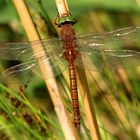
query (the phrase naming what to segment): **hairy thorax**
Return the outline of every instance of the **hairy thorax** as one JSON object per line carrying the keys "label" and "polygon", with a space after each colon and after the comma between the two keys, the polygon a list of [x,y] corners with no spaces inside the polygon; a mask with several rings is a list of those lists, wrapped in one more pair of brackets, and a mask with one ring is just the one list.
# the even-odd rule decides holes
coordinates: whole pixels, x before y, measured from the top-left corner
{"label": "hairy thorax", "polygon": [[65,57],[68,61],[73,61],[76,57],[77,53],[76,46],[77,48],[76,41],[75,33],[71,25],[69,24],[65,24],[67,25],[63,25],[61,31],[61,36],[63,43],[63,47],[65,51],[64,53]]}

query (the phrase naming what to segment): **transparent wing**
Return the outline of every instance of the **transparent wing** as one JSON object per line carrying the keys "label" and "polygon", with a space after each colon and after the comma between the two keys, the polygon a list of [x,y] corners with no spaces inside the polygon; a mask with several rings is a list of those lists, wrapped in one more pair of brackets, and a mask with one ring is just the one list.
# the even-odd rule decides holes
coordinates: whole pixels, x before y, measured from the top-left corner
{"label": "transparent wing", "polygon": [[80,53],[81,53],[82,59],[86,68],[86,69],[93,70],[94,70],[93,64],[100,70],[107,64],[109,64],[111,68],[118,68],[118,66],[123,65],[125,65],[129,67],[134,66],[140,65],[140,51],[130,50],[130,46],[132,48],[136,46],[136,47],[140,46],[139,37],[140,39],[140,29],[139,27],[133,28],[129,27],[131,28],[127,28],[121,29],[107,33],[101,34],[103,35],[97,34],[99,35],[91,34],[79,35],[78,38],[77,42],[78,46],[77,48]]}
{"label": "transparent wing", "polygon": [[[38,64],[38,60],[37,60],[34,58],[31,59],[33,60],[25,61],[22,63],[9,68],[0,75],[0,81],[2,82],[6,80],[6,79],[10,77],[17,78],[23,83],[25,82],[23,81],[28,81],[30,77],[31,78],[34,74],[32,73],[36,73],[40,75],[41,75],[41,74]],[[41,60],[40,63],[44,63],[48,64],[48,63],[52,66],[48,67],[47,68],[46,77],[44,78],[48,77],[46,78],[51,78],[60,74],[67,68],[67,62],[63,57],[63,52],[65,52],[61,49],[54,54],[50,55],[47,57],[42,55],[42,57],[38,58]],[[53,72],[53,73],[51,72],[52,70]]]}
{"label": "transparent wing", "polygon": [[[101,50],[97,52],[98,51],[89,50],[91,51],[83,51],[81,50],[80,52],[82,60],[84,64],[84,66],[86,70],[92,70],[97,71],[95,70],[101,71],[108,65],[109,65],[111,69],[116,69],[124,67],[124,66],[128,68],[135,67],[139,65],[140,65],[140,52],[135,51],[131,50],[117,50],[119,51],[113,50]],[[81,66],[78,62],[77,65],[78,67],[82,67]]]}
{"label": "transparent wing", "polygon": [[17,60],[24,61],[32,59],[33,54],[32,53],[32,47],[36,48],[37,50],[41,45],[44,48],[45,52],[49,54],[59,51],[60,47],[62,47],[62,43],[60,39],[58,38],[54,38],[52,39],[48,39],[40,40],[24,43],[6,43],[0,44],[0,59],[13,60]]}
{"label": "transparent wing", "polygon": [[133,45],[131,44],[135,45],[132,43],[139,43],[140,33],[140,27],[129,27],[127,28],[119,29],[114,31],[98,34],[91,33],[89,34],[78,35],[77,38],[77,42],[78,46],[82,47],[86,47],[90,48],[91,46],[91,48],[96,50],[97,49],[101,47],[101,48],[105,47],[103,48],[113,48],[111,49],[115,48],[118,49],[118,47],[123,47],[123,45],[127,46],[128,45]]}

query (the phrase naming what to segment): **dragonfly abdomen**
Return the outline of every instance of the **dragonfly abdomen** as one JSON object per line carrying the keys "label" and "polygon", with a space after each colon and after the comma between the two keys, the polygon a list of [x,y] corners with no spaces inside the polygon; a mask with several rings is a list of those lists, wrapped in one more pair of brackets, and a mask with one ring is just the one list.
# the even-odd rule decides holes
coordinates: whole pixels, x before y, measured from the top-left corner
{"label": "dragonfly abdomen", "polygon": [[80,113],[79,108],[78,97],[77,84],[76,77],[75,68],[74,61],[70,61],[69,64],[69,70],[70,84],[71,95],[73,108],[74,112],[74,121],[76,128],[78,128],[79,130],[80,124]]}

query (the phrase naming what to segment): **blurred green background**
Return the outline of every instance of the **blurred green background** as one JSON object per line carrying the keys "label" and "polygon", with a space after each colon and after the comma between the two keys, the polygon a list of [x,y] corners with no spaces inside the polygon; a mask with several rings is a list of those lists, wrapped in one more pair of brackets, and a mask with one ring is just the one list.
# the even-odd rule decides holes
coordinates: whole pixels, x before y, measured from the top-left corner
{"label": "blurred green background", "polygon": [[[92,98],[101,134],[102,140],[136,140],[140,139],[140,66],[131,70],[125,69],[122,71],[113,72],[109,69],[108,69],[101,73],[87,73],[88,80]],[[47,92],[48,92],[42,79],[36,76],[25,85],[18,84],[16,92],[11,89],[13,89],[10,84],[0,85],[0,139],[2,140],[15,139],[13,140],[38,139],[42,140],[45,139],[51,139],[60,140],[64,139],[63,133],[57,120],[56,114],[55,114],[51,100]],[[79,21],[74,26],[75,32],[78,34],[91,32],[95,32],[95,33],[115,30],[120,28],[140,26],[140,0],[78,0],[74,1],[68,0],[70,11],[73,17]],[[26,4],[29,10],[41,38],[51,37],[59,35],[59,29],[54,23],[58,13],[56,8],[55,1],[51,0],[35,0],[25,0]],[[29,41],[23,28],[15,8],[11,0],[0,0],[0,43],[11,42],[18,42]],[[65,82],[63,77],[59,76],[57,79],[62,91],[64,97],[64,101],[67,108],[72,113],[71,103],[69,98],[68,77]],[[83,132],[86,132],[81,134],[81,139],[91,139],[88,129],[84,120],[84,110],[80,99],[80,105],[81,109]],[[0,73],[4,72],[5,68],[0,62]],[[140,51],[140,46],[136,49]]]}

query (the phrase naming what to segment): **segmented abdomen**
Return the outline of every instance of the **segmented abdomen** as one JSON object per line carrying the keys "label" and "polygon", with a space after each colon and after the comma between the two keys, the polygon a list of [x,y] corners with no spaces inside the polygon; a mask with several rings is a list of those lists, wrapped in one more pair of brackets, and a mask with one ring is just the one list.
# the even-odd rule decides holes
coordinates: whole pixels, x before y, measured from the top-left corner
{"label": "segmented abdomen", "polygon": [[74,60],[70,62],[69,63],[69,70],[70,84],[71,95],[73,107],[74,113],[74,121],[76,128],[78,128],[79,130],[80,126],[80,113],[79,109],[78,96],[77,86],[76,75],[75,69]]}

